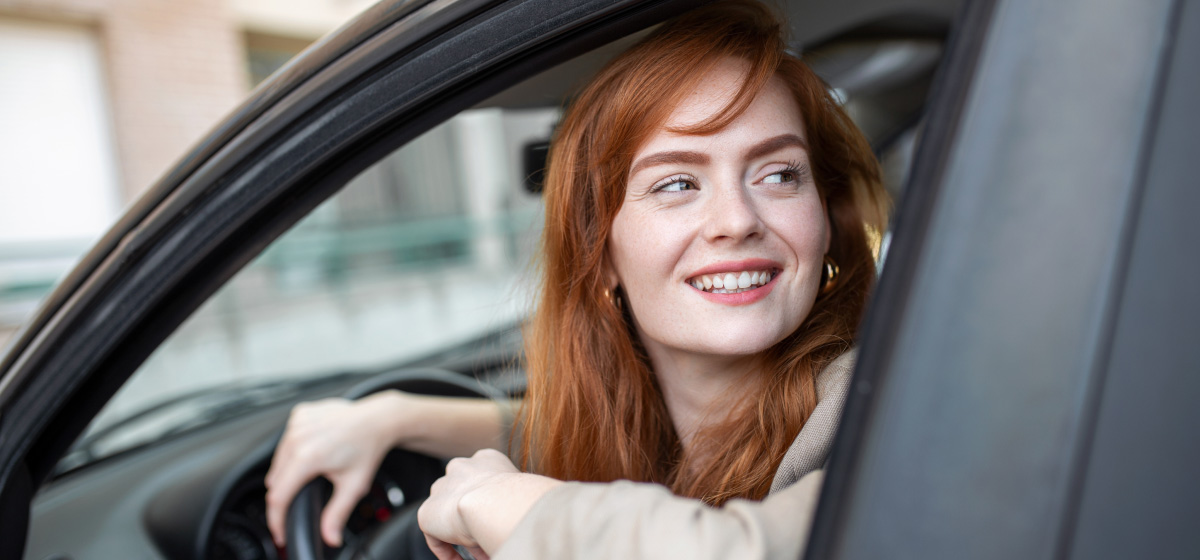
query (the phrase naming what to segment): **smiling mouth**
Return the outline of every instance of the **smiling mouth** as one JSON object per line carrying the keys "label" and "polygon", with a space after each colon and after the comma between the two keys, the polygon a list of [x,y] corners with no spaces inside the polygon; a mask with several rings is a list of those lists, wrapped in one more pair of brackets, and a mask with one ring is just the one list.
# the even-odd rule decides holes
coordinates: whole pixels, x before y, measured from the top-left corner
{"label": "smiling mouth", "polygon": [[689,279],[687,283],[698,290],[709,293],[720,294],[732,294],[744,292],[756,289],[770,282],[778,273],[778,269],[770,269],[766,270],[731,272],[702,275]]}

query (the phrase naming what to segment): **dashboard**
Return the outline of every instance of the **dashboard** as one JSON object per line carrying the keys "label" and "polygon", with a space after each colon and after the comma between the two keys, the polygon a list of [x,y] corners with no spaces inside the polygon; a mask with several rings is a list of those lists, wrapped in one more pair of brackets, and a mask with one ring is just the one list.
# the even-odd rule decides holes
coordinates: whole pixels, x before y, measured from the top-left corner
{"label": "dashboard", "polygon": [[[24,556],[25,560],[75,560],[119,558],[189,560],[271,560],[287,558],[271,541],[265,523],[265,474],[292,407],[299,402],[337,396],[355,398],[390,387],[416,393],[468,397],[489,394],[492,398],[519,397],[525,392],[525,372],[518,367],[521,337],[515,326],[400,366],[361,373],[339,373],[310,380],[285,398],[240,408],[213,421],[80,467],[43,483],[33,499]],[[429,487],[445,471],[442,460],[395,449],[386,456],[369,493],[351,515],[345,536],[348,551],[365,540],[415,552],[425,545],[415,526],[416,505],[427,497]],[[384,522],[399,516],[413,524]],[[416,539],[420,544],[402,548]]]}
{"label": "dashboard", "polygon": [[[109,558],[195,559],[200,560],[274,560],[287,557],[273,545],[266,527],[263,480],[272,454],[293,403],[343,394],[352,381],[229,418],[107,459],[66,474],[43,485],[33,502],[25,559],[31,560]],[[442,462],[431,458],[398,450],[388,454],[367,497],[356,507],[347,526],[347,545],[365,538],[374,528],[427,496],[428,486],[442,473]]]}

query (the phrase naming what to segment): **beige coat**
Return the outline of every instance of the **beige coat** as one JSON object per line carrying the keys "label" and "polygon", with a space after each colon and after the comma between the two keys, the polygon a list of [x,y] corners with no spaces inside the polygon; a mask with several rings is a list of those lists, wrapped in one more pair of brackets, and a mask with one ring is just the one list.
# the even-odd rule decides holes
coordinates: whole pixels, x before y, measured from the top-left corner
{"label": "beige coat", "polygon": [[497,560],[602,559],[632,560],[674,558],[701,559],[795,559],[802,554],[823,478],[822,468],[833,438],[849,386],[855,355],[853,350],[833,362],[817,376],[818,405],[787,452],[776,473],[769,496],[762,501],[732,500],[720,508],[710,507],[697,500],[677,497],[662,485],[624,481],[609,483],[566,483],[550,491],[536,503],[493,557]]}

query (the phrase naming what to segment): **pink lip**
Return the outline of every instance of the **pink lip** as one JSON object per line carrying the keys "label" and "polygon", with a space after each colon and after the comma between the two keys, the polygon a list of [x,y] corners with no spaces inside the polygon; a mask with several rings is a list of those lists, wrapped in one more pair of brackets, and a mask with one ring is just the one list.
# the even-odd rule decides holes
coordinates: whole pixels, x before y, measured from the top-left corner
{"label": "pink lip", "polygon": [[736,261],[727,261],[708,266],[692,273],[688,279],[703,275],[720,273],[776,269],[781,269],[782,267],[779,263],[766,259],[755,258]]}
{"label": "pink lip", "polygon": [[772,270],[777,272],[766,285],[743,292],[726,294],[719,294],[697,290],[695,291],[710,302],[733,306],[744,305],[756,302],[766,297],[773,289],[777,283],[782,266],[774,261],[763,259],[745,259],[747,260],[725,262],[714,264],[696,271],[689,279],[702,275],[722,273],[761,270]]}

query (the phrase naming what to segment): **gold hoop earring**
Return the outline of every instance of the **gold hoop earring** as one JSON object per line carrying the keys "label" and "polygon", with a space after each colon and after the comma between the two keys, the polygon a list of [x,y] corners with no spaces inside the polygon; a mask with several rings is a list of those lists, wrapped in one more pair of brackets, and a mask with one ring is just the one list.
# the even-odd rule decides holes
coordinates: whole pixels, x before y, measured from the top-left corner
{"label": "gold hoop earring", "polygon": [[820,295],[826,295],[832,292],[836,287],[838,283],[838,278],[840,270],[836,262],[830,256],[825,255],[823,259],[823,272],[821,280]]}
{"label": "gold hoop earring", "polygon": [[620,309],[622,305],[622,301],[619,294],[615,291],[619,288],[604,288],[602,292],[603,297],[612,305],[617,308]]}

